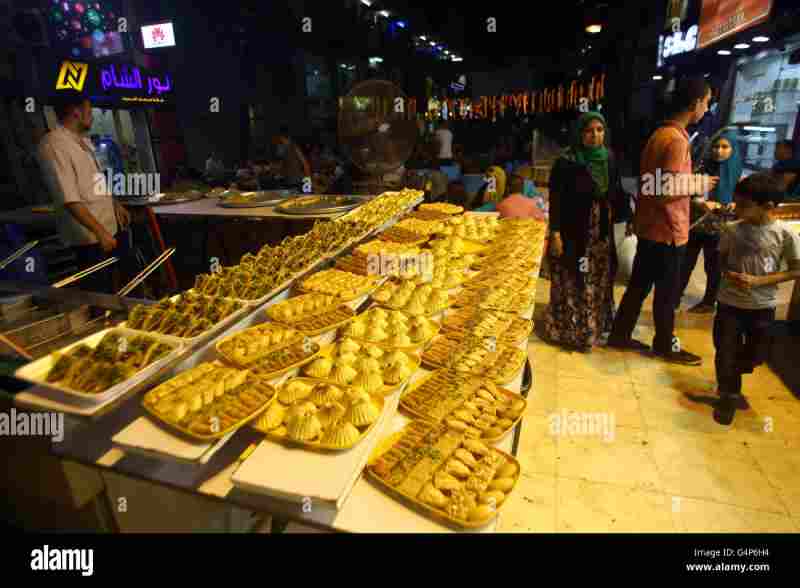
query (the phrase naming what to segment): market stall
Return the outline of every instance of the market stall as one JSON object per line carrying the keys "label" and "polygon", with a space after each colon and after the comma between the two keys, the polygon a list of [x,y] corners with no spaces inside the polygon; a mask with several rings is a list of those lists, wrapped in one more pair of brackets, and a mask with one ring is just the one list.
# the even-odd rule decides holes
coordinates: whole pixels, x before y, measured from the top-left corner
{"label": "market stall", "polygon": [[[102,389],[74,389],[92,383],[75,375],[78,364],[93,370],[97,361],[71,349],[22,368],[17,375],[37,385],[15,397],[15,405],[26,410],[61,411],[68,415],[64,440],[52,447],[57,457],[96,468],[102,473],[144,481],[195,496],[329,530],[357,532],[438,532],[450,530],[494,531],[505,496],[512,492],[521,469],[512,454],[525,406],[522,389],[545,226],[534,221],[498,220],[494,215],[463,215],[451,205],[425,205],[408,214],[421,201],[421,192],[386,193],[331,223],[245,258],[236,267],[198,277],[194,289],[171,300],[132,309],[125,323],[87,343],[102,348],[104,361],[129,357],[133,345],[147,350],[133,356],[139,371]],[[157,504],[149,504],[136,516],[162,517]]]}

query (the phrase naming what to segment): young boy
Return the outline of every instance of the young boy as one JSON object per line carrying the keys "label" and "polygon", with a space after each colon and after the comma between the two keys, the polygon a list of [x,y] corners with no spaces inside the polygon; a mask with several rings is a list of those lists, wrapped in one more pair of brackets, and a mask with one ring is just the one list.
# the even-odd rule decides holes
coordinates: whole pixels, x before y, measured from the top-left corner
{"label": "young boy", "polygon": [[[759,173],[748,177],[737,184],[734,195],[735,211],[740,222],[725,226],[721,232],[720,246],[722,281],[713,332],[716,351],[715,364],[720,398],[715,407],[713,415],[715,422],[726,425],[732,423],[736,408],[747,409],[748,405],[741,392],[743,374],[753,372],[754,368],[766,360],[769,330],[775,316],[778,284],[800,278],[800,236],[786,224],[773,218],[772,213],[785,197],[781,180],[773,174]],[[788,264],[789,271],[781,272],[783,262]]]}

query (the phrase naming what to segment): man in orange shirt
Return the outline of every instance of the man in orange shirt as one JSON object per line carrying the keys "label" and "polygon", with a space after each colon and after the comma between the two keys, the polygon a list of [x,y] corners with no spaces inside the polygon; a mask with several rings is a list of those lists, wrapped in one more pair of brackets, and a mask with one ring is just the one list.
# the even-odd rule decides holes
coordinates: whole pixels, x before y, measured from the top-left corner
{"label": "man in orange shirt", "polygon": [[699,365],[702,361],[700,357],[681,349],[680,342],[674,335],[675,302],[680,286],[681,268],[689,235],[690,198],[707,195],[716,185],[718,178],[693,174],[690,144],[687,127],[700,121],[707,112],[712,90],[703,78],[685,80],[678,84],[673,97],[673,115],[658,128],[649,139],[641,158],[641,182],[634,223],[638,241],[637,251],[629,283],[619,307],[608,343],[609,347],[626,350],[649,351],[650,347],[631,338],[644,302],[655,285],[653,309],[656,332],[652,347],[654,355],[669,362],[687,365]]}

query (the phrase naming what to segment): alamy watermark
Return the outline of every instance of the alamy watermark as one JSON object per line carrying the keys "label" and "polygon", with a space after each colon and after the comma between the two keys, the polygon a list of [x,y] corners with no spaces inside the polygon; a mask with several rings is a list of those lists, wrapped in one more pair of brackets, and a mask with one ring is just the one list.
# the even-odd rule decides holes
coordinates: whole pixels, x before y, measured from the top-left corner
{"label": "alamy watermark", "polygon": [[664,197],[681,196],[685,195],[694,196],[709,196],[710,190],[708,176],[701,174],[693,174],[665,172],[659,168],[653,173],[642,174],[640,181],[640,192],[641,196]]}
{"label": "alamy watermark", "polygon": [[424,252],[420,254],[392,254],[383,252],[376,254],[368,254],[367,259],[367,275],[384,277],[391,276],[420,276],[425,281],[432,281],[434,273],[434,256],[429,252]]}
{"label": "alamy watermark", "polygon": [[0,413],[0,436],[44,436],[49,437],[55,442],[61,442],[64,438],[64,413],[31,413],[19,412],[12,407],[9,413]]}
{"label": "alamy watermark", "polygon": [[553,413],[549,416],[550,430],[551,436],[590,436],[601,437],[606,442],[613,442],[615,438],[615,431],[616,423],[614,414],[605,412],[593,413],[587,413],[564,410],[559,413]]}
{"label": "alamy watermark", "polygon": [[92,576],[94,571],[94,549],[66,549],[50,548],[49,545],[45,545],[40,549],[34,549],[31,553],[31,570],[36,571],[75,571],[80,572],[83,577]]}
{"label": "alamy watermark", "polygon": [[152,196],[161,193],[160,173],[114,173],[108,168],[105,173],[96,173],[94,179],[94,185],[95,195],[104,195],[140,197]]}

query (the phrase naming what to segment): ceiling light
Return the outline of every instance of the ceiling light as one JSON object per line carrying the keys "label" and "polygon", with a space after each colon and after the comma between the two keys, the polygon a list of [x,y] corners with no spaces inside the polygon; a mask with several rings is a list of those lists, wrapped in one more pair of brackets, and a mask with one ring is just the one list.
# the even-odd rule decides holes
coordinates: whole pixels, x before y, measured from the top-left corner
{"label": "ceiling light", "polygon": [[736,45],[735,44],[734,49],[743,50],[747,49],[751,46],[749,44],[745,43],[740,43]]}
{"label": "ceiling light", "polygon": [[361,3],[369,7],[372,5],[372,0],[361,0]]}
{"label": "ceiling light", "polygon": [[720,50],[716,53],[718,53],[718,55],[722,55],[724,56],[731,55],[731,51],[729,50]]}
{"label": "ceiling light", "polygon": [[462,62],[464,58],[453,56],[452,59],[453,62]]}
{"label": "ceiling light", "polygon": [[446,50],[444,51],[445,55],[450,55],[451,52],[448,50]]}
{"label": "ceiling light", "polygon": [[651,79],[658,81],[663,79],[663,76],[659,75],[655,75],[651,77],[653,78]]}
{"label": "ceiling light", "polygon": [[436,45],[436,43],[432,41],[428,43],[430,44],[429,45],[433,47],[437,46]]}
{"label": "ceiling light", "polygon": [[602,30],[602,25],[598,24],[590,24],[585,29],[587,33],[593,34],[597,34],[601,32]]}
{"label": "ceiling light", "polygon": [[753,42],[762,43],[768,42],[771,38],[764,36],[758,36],[753,38]]}
{"label": "ceiling light", "polygon": [[418,38],[422,41],[427,41],[427,38],[425,36],[421,36]]}
{"label": "ceiling light", "polygon": [[389,11],[383,10],[378,13],[378,14],[386,18],[388,18],[390,15]]}
{"label": "ceiling light", "polygon": [[397,21],[396,23],[398,27],[405,29],[406,27],[406,23],[403,21]]}

